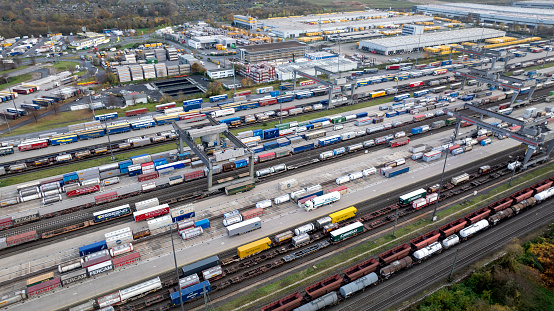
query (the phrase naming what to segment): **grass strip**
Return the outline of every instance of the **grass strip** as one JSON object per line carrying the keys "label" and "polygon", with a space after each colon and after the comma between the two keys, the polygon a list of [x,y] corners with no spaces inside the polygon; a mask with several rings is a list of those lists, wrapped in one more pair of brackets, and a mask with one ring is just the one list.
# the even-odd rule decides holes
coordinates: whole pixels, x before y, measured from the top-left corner
{"label": "grass strip", "polygon": [[[10,90],[17,84],[28,81],[32,79],[32,74],[30,73],[24,73],[26,74],[16,75],[18,76],[9,77],[8,79],[10,83]],[[0,90],[2,90],[8,87],[8,84],[6,83],[2,83],[4,84],[0,84]],[[5,79],[0,80],[4,82],[5,82]]]}
{"label": "grass strip", "polygon": [[[395,234],[398,238],[388,235],[366,242],[325,260],[304,270],[289,276],[281,280],[257,289],[250,293],[241,295],[243,296],[227,303],[216,309],[221,311],[232,310],[244,310],[250,307],[249,302],[257,301],[257,303],[265,302],[269,302],[277,299],[284,294],[280,292],[290,289],[286,287],[300,287],[308,285],[315,282],[312,278],[317,275],[329,272],[325,270],[333,270],[350,267],[355,261],[359,261],[361,256],[373,256],[385,251],[385,249],[390,247],[389,244],[396,241],[406,241],[420,234],[419,231],[429,226],[437,227],[438,223],[431,222],[427,217],[397,230]],[[457,204],[438,213],[437,217],[443,221],[462,213],[467,213],[467,210],[481,204],[486,201],[502,195],[512,187],[508,183],[490,190],[487,194],[474,197],[472,200]],[[519,176],[512,181],[514,185],[524,184],[533,181],[535,182],[554,171],[554,163],[547,166]]]}
{"label": "grass strip", "polygon": [[[3,187],[28,182],[35,180],[41,179],[64,174],[88,168],[102,165],[112,163],[110,156],[99,158],[88,161],[72,164],[61,167],[48,169],[48,170],[11,177],[5,178],[0,180],[0,187]],[[175,144],[166,144],[145,149],[137,150],[114,155],[114,162],[128,160],[130,157],[146,153],[153,154],[168,151],[176,148]]]}

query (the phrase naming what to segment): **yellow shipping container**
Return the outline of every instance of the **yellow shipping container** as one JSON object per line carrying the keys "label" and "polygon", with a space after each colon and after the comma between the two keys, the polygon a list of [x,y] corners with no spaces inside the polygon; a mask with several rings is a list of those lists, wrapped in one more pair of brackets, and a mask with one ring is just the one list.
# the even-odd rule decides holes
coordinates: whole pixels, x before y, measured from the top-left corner
{"label": "yellow shipping container", "polygon": [[239,247],[238,246],[237,251],[239,258],[244,258],[260,252],[264,250],[269,249],[271,246],[271,240],[267,237],[264,238]]}
{"label": "yellow shipping container", "polygon": [[356,215],[357,209],[353,206],[336,212],[329,215],[329,216],[332,220],[332,223],[336,223],[353,217]]}

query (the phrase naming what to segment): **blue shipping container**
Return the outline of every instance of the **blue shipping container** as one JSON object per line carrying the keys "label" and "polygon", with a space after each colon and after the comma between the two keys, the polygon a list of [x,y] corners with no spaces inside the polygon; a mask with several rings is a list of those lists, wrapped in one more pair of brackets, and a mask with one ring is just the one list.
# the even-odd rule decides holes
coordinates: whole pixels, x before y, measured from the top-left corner
{"label": "blue shipping container", "polygon": [[167,160],[165,158],[161,158],[159,159],[153,160],[154,166],[158,166],[167,164]]}
{"label": "blue shipping container", "polygon": [[293,151],[293,154],[308,150],[314,149],[315,147],[315,143],[311,143],[309,144],[297,147],[294,147],[292,153]]}
{"label": "blue shipping container", "polygon": [[[174,292],[170,294],[172,305],[175,307],[180,305],[181,301],[184,303],[185,302],[192,300],[205,294],[211,292],[211,286],[208,280],[203,282],[187,287],[183,289],[179,292]],[[183,298],[180,298],[180,294],[181,296]]]}
{"label": "blue shipping container", "polygon": [[422,133],[423,128],[421,127],[415,127],[417,128],[412,128],[412,134],[417,134]]}
{"label": "blue shipping container", "polygon": [[405,173],[409,171],[409,167],[405,167],[400,169],[395,170],[393,169],[385,172],[385,177],[390,178],[391,178],[398,175]]}
{"label": "blue shipping container", "polygon": [[206,229],[210,227],[210,224],[209,219],[204,219],[202,220],[198,220],[200,221],[195,222],[195,227],[203,227],[201,228]]}
{"label": "blue shipping container", "polygon": [[279,143],[279,147],[283,147],[291,144],[291,141],[289,140],[284,140]]}
{"label": "blue shipping container", "polygon": [[314,129],[314,125],[312,124],[307,124],[306,127],[307,130],[313,130]]}
{"label": "blue shipping container", "polygon": [[263,138],[263,130],[259,129],[255,129],[257,130],[253,130],[253,132],[252,136],[257,136]]}
{"label": "blue shipping container", "polygon": [[248,161],[245,159],[240,159],[242,160],[238,160],[234,162],[236,166],[236,168],[240,168],[245,167],[248,165]]}
{"label": "blue shipping container", "polygon": [[73,173],[64,174],[63,177],[63,179],[64,183],[69,183],[71,182],[79,179],[79,177],[77,173],[73,172]]}
{"label": "blue shipping container", "polygon": [[263,144],[263,147],[265,151],[266,151],[278,148],[279,146],[279,144],[278,143],[274,141],[275,142],[271,142]]}
{"label": "blue shipping container", "polygon": [[96,242],[82,247],[79,247],[79,254],[81,257],[96,252],[106,249],[107,249],[107,245],[105,240],[101,240],[103,241]]}
{"label": "blue shipping container", "polygon": [[387,118],[393,117],[398,115],[398,112],[396,111],[392,112],[387,112],[386,115]]}
{"label": "blue shipping container", "polygon": [[323,190],[320,190],[314,193],[307,194],[303,194],[300,196],[294,199],[297,201],[299,201],[305,198],[312,196],[319,196],[323,195]]}
{"label": "blue shipping container", "polygon": [[274,138],[279,136],[279,130],[277,128],[273,128],[273,129],[264,130],[263,133],[263,139],[269,139]]}
{"label": "blue shipping container", "polygon": [[264,151],[264,147],[262,146],[258,146],[250,149],[255,153],[259,153]]}
{"label": "blue shipping container", "polygon": [[279,91],[271,91],[270,94],[271,97],[274,97],[279,96]]}
{"label": "blue shipping container", "polygon": [[368,115],[368,113],[366,112],[362,112],[360,113],[356,113],[356,118],[360,118],[367,117]]}
{"label": "blue shipping container", "polygon": [[202,104],[200,103],[195,103],[193,104],[187,104],[183,105],[183,110],[186,112],[197,109],[201,109]]}
{"label": "blue shipping container", "polygon": [[72,143],[78,141],[78,138],[76,134],[72,134],[68,135],[65,135],[61,137],[55,138],[50,139],[50,144],[53,146],[69,143]]}

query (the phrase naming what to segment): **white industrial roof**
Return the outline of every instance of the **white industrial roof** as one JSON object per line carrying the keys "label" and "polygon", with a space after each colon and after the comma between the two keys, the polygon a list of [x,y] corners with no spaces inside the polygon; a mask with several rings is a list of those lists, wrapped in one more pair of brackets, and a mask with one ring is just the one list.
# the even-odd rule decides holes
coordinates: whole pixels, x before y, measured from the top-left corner
{"label": "white industrial roof", "polygon": [[393,48],[401,46],[412,46],[416,47],[417,45],[424,46],[437,45],[444,44],[467,41],[472,41],[480,39],[481,37],[485,38],[500,37],[505,35],[505,32],[497,30],[485,28],[470,28],[466,29],[429,33],[425,33],[421,35],[413,35],[397,37],[390,37],[364,41],[361,41],[360,44],[366,43],[370,43],[375,46],[376,45],[382,46],[384,48]]}

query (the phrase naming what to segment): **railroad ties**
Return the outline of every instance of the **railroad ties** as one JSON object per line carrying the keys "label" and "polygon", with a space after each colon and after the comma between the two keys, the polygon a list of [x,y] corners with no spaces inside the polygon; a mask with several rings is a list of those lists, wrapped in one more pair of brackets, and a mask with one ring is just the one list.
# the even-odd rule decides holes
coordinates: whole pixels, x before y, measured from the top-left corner
{"label": "railroad ties", "polygon": [[284,262],[289,262],[301,258],[317,251],[327,247],[331,244],[327,241],[323,241],[316,244],[307,247],[303,249],[288,255],[284,256],[283,259]]}

